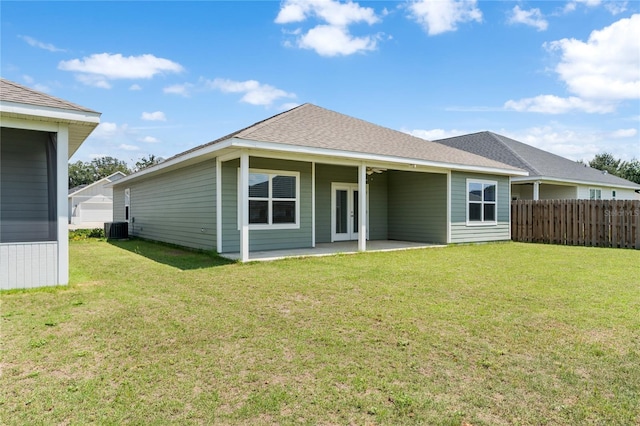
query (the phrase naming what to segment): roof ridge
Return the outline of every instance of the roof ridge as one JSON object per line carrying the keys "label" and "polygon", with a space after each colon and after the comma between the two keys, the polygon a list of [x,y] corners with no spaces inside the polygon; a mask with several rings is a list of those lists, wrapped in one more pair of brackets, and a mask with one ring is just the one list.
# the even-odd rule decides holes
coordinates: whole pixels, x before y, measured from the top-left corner
{"label": "roof ridge", "polygon": [[[513,140],[514,142],[519,142],[512,139],[505,136],[499,135],[494,133],[490,131],[484,131],[488,134],[502,145],[508,149],[512,154],[526,165],[532,170],[536,172],[536,174],[541,175],[541,172],[528,161],[524,158],[512,148],[499,139],[502,137]],[[540,148],[532,147],[538,149]]]}

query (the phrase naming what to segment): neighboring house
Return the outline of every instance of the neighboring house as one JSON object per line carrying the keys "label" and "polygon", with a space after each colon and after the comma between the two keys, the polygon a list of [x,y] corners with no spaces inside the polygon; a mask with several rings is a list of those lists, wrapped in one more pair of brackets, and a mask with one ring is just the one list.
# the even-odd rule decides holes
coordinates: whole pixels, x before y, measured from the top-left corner
{"label": "neighboring house", "polygon": [[99,113],[0,78],[0,289],[40,287],[68,283],[68,217],[67,213],[68,177],[68,160],[99,123]]}
{"label": "neighboring house", "polygon": [[635,183],[565,158],[497,134],[485,131],[461,136],[433,141],[511,165],[529,172],[529,176],[512,178],[512,198],[528,200],[549,199],[606,199],[629,200],[639,199],[636,192],[640,190],[640,184]]}
{"label": "neighboring house", "polygon": [[496,161],[434,143],[309,104],[304,104],[209,143],[197,147],[114,182],[114,221],[129,221],[129,235],[223,253],[238,253],[242,261],[249,260],[252,251],[317,247],[317,243],[357,239],[360,252],[366,250],[366,239],[446,243],[510,240],[510,176],[526,176],[526,171]]}
{"label": "neighboring house", "polygon": [[102,224],[113,220],[113,191],[112,187],[107,185],[125,176],[123,172],[118,171],[89,185],[82,185],[69,190],[68,201],[68,207],[69,223],[79,228],[86,227],[94,227],[98,224]]}

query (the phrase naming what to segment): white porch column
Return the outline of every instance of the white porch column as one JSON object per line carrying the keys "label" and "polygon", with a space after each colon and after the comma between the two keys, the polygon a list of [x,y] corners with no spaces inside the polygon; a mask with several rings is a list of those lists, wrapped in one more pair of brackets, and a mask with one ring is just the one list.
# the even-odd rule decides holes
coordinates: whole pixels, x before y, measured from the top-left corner
{"label": "white porch column", "polygon": [[222,162],[219,157],[216,157],[216,250],[219,254],[223,251],[222,244]]}
{"label": "white porch column", "polygon": [[68,230],[68,170],[69,134],[67,125],[60,125],[57,134],[56,150],[57,184],[56,182],[57,220],[58,264],[58,280],[57,284],[68,284],[69,280],[69,253]]}
{"label": "white porch column", "polygon": [[360,163],[358,171],[358,221],[359,225],[358,234],[358,251],[366,251],[367,221],[367,205],[366,182],[366,167],[364,163]]}
{"label": "white porch column", "polygon": [[539,189],[540,181],[534,181],[533,186],[533,200],[539,200]]}
{"label": "white porch column", "polygon": [[315,176],[316,168],[316,163],[312,161],[312,176],[311,183],[312,187],[311,192],[312,201],[311,199],[312,209],[312,247],[315,248],[316,246],[316,203],[315,182],[316,174]]}
{"label": "white porch column", "polygon": [[240,160],[240,192],[239,190],[240,198],[239,202],[241,222],[240,239],[240,247],[241,261],[246,263],[249,259],[249,202],[248,197],[249,175],[249,156],[246,151],[241,153]]}

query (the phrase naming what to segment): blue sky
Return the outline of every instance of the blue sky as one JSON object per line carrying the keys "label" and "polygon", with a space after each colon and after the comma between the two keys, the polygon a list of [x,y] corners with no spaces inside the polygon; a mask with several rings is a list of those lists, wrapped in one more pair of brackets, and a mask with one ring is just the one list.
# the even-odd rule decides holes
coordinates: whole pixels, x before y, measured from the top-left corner
{"label": "blue sky", "polygon": [[306,102],[432,140],[487,129],[575,160],[588,159],[605,150],[624,160],[640,157],[640,2],[589,0],[527,2],[469,1],[348,2],[328,0],[288,0],[280,1],[112,2],[1,2],[1,76],[101,112],[101,124],[72,158],[72,162],[108,155],[133,163],[140,157],[152,154],[166,158]]}

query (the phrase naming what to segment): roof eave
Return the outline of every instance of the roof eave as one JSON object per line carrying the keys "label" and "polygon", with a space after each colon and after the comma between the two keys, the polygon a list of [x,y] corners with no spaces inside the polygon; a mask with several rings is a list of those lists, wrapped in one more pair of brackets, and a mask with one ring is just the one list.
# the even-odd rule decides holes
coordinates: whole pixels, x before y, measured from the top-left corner
{"label": "roof eave", "polygon": [[333,157],[339,157],[353,160],[382,162],[406,165],[412,165],[460,171],[469,171],[514,176],[528,176],[528,172],[518,169],[510,169],[495,167],[479,166],[423,160],[419,159],[349,151],[285,144],[270,142],[257,141],[238,138],[231,138],[231,146],[241,148],[262,149],[282,152]]}
{"label": "roof eave", "polygon": [[105,185],[105,187],[111,187],[142,178],[152,174],[178,166],[182,163],[204,156],[229,147],[231,146],[231,139],[227,139],[212,145],[208,145],[196,150],[180,156],[172,158],[137,172],[129,175]]}
{"label": "roof eave", "polygon": [[616,184],[607,182],[597,181],[582,180],[570,179],[566,179],[544,176],[540,176],[536,175],[534,176],[524,177],[520,177],[512,178],[512,182],[522,182],[522,183],[538,181],[545,182],[564,183],[568,184],[585,185],[620,188],[636,190],[640,190],[640,185],[634,185],[630,181],[630,185]]}
{"label": "roof eave", "polygon": [[24,104],[7,101],[0,101],[0,113],[14,114],[28,118],[35,118],[42,117],[70,123],[77,122],[99,125],[101,113],[89,111],[85,111],[65,109],[35,105]]}
{"label": "roof eave", "polygon": [[181,163],[225,149],[230,148],[260,149],[275,152],[302,154],[314,156],[335,157],[360,161],[369,161],[389,163],[394,163],[400,165],[413,165],[425,167],[466,172],[475,172],[511,176],[528,176],[528,172],[518,169],[508,169],[496,167],[478,166],[422,160],[418,159],[339,150],[286,144],[271,142],[258,141],[232,137],[212,145],[205,146],[202,148],[166,161],[125,177],[109,184],[105,187],[111,187],[133,181],[177,166]]}

